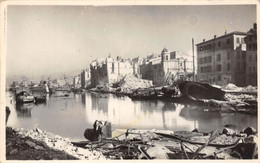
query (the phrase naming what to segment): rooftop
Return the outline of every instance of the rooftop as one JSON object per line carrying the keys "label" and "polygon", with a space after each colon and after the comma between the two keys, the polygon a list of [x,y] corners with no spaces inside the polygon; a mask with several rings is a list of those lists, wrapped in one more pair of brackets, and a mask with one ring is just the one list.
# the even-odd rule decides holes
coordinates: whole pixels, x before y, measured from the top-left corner
{"label": "rooftop", "polygon": [[243,32],[236,31],[226,34],[223,35],[209,40],[196,44],[196,46],[206,43],[210,42],[211,41],[225,37],[232,35],[247,35],[247,33]]}

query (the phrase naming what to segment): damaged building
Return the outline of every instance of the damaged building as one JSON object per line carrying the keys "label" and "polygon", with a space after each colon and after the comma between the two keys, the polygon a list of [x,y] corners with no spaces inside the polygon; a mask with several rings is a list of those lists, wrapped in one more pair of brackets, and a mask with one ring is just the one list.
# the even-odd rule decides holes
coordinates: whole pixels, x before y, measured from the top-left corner
{"label": "damaged building", "polygon": [[233,32],[228,34],[226,33],[218,38],[215,34],[214,38],[207,41],[203,40],[203,42],[197,44],[197,81],[202,82],[206,82],[211,84],[224,85],[229,83],[233,83],[238,86],[244,86],[246,83],[245,75],[246,73],[246,45],[244,39],[247,34],[243,32]]}
{"label": "damaged building", "polygon": [[84,71],[83,69],[80,75],[81,75],[81,79],[80,77],[81,81],[81,88],[85,88],[89,86],[90,84],[90,69],[85,69]]}
{"label": "damaged building", "polygon": [[175,81],[182,80],[189,80],[192,76],[193,67],[192,66],[192,61],[188,61],[186,58],[180,57],[185,55],[187,55],[183,53],[178,51],[169,52],[166,48],[164,48],[159,56],[154,54],[147,57],[147,58],[140,67],[140,72],[143,79],[145,79],[152,80],[154,85],[164,85],[171,84]]}
{"label": "damaged building", "polygon": [[138,64],[134,63],[131,59],[123,59],[119,57],[113,58],[112,59],[110,55],[108,57],[103,60],[97,60],[93,61],[90,65],[91,79],[91,86],[93,87],[97,87],[95,86],[100,85],[108,84],[110,85],[118,81],[124,77],[125,75],[136,74],[137,74],[139,70],[138,68]]}
{"label": "damaged building", "polygon": [[256,22],[253,26],[253,28],[248,31],[246,36],[245,39],[244,38],[247,47],[246,56],[246,85],[251,85],[256,86],[257,84],[257,27]]}

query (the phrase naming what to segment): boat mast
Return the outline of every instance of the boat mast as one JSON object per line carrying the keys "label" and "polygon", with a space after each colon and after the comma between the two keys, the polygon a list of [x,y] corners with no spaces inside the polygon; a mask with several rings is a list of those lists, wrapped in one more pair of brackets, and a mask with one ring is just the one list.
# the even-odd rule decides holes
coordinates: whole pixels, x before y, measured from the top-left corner
{"label": "boat mast", "polygon": [[192,46],[193,60],[193,82],[195,79],[195,67],[194,56],[195,58],[194,53],[194,38],[192,38]]}

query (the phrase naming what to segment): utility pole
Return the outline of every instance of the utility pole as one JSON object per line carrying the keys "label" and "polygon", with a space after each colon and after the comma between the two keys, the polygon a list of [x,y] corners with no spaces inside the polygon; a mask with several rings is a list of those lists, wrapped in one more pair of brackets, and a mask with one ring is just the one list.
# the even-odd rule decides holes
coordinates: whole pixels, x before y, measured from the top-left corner
{"label": "utility pole", "polygon": [[194,38],[192,38],[192,46],[193,60],[193,81],[195,81],[195,64],[194,57],[195,59],[194,52]]}

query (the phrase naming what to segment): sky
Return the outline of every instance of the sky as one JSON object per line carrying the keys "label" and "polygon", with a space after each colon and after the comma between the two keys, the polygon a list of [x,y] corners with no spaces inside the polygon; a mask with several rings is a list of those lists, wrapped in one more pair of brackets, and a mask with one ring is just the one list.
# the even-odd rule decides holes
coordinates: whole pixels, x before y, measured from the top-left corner
{"label": "sky", "polygon": [[74,75],[79,74],[82,69],[89,67],[90,62],[98,58],[106,58],[110,53],[112,57],[120,56],[124,58],[145,57],[154,53],[159,54],[165,46],[170,51],[182,51],[192,56],[192,37],[195,41],[195,44],[200,43],[204,39],[208,40],[213,38],[214,35],[221,36],[227,31],[227,33],[235,31],[247,32],[253,25],[256,21],[256,5],[250,5],[195,6],[106,6],[19,6],[8,6],[7,19],[7,39],[6,72],[7,80],[10,79],[14,80],[23,76],[32,79],[46,78],[47,76],[56,77],[65,75]]}

